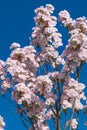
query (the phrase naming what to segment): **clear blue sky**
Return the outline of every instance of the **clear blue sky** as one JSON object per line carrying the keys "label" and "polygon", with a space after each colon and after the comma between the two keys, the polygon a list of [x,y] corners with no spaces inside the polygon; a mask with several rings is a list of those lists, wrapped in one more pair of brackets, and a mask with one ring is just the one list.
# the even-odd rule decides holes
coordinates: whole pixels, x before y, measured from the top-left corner
{"label": "clear blue sky", "polygon": [[[44,5],[47,3],[53,4],[53,5],[55,8],[55,13],[54,13],[57,17],[58,12],[65,9],[69,11],[73,19],[81,16],[86,16],[87,18],[87,0],[0,0],[0,59],[5,60],[9,56],[10,52],[9,47],[12,42],[17,42],[24,46],[29,44],[29,38],[31,34],[32,30],[32,28],[34,25],[33,16],[34,18],[34,9],[42,5]],[[16,109],[10,104],[7,102],[0,96],[0,114],[3,116],[6,123],[6,125],[5,130],[25,130],[25,128],[23,127],[19,117],[16,113]],[[86,65],[83,70],[81,74],[80,80],[84,83],[87,84],[87,75],[86,77],[87,71],[87,65]],[[65,28],[61,27],[59,29],[63,35],[63,41],[64,45],[67,44],[67,33]],[[82,128],[82,125],[81,125],[79,130],[87,130],[87,127]],[[83,116],[82,119],[83,120],[84,120]]]}

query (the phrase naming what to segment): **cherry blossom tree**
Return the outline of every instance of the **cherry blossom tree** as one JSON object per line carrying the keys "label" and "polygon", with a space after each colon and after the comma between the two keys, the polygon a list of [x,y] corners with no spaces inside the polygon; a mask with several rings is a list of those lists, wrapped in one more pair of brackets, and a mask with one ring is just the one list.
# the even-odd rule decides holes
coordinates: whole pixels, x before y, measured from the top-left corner
{"label": "cherry blossom tree", "polygon": [[[3,97],[6,97],[6,91],[11,95],[12,101],[13,99],[15,104],[17,111],[21,118],[23,124],[27,130],[51,130],[50,123],[48,122],[53,122],[55,130],[65,130],[69,127],[69,130],[78,129],[79,127],[79,115],[81,110],[84,110],[86,114],[87,105],[86,104],[86,95],[84,91],[86,86],[82,83],[79,82],[80,72],[83,66],[87,61],[87,21],[86,17],[81,17],[74,20],[71,18],[69,12],[65,10],[58,13],[58,19],[54,16],[52,14],[54,10],[53,6],[47,3],[46,7],[42,6],[36,9],[35,12],[36,16],[34,17],[35,25],[36,25],[33,29],[31,37],[29,46],[24,46],[26,47],[21,48],[20,44],[14,42],[9,48],[13,50],[10,55],[5,62],[0,59],[0,92]],[[57,21],[61,22],[67,29],[69,33],[70,37],[68,43],[66,47],[61,54],[58,52],[59,48],[63,45],[62,40],[62,36],[56,27]],[[5,123],[0,115],[0,130],[4,130]],[[84,103],[80,102],[84,99]],[[70,115],[67,114],[70,112]]]}

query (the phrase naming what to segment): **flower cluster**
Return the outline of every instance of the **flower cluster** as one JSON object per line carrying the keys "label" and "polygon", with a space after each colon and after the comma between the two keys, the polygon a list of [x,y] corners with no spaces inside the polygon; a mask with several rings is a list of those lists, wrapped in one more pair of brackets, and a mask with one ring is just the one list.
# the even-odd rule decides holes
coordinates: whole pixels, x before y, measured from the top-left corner
{"label": "flower cluster", "polygon": [[68,66],[72,69],[76,69],[76,67],[78,67],[81,63],[82,62],[87,62],[87,35],[86,37],[87,31],[87,21],[85,17],[81,17],[76,19],[77,20],[74,20],[71,18],[69,13],[65,10],[63,12],[62,10],[59,14],[59,19],[64,25],[64,26],[68,28],[69,32],[69,33],[71,36],[69,40],[68,39],[68,44],[62,55],[66,58],[66,63],[70,65]]}
{"label": "flower cluster", "polygon": [[68,78],[68,80],[67,78],[64,84],[63,89],[64,95],[61,96],[61,103],[63,108],[65,109],[69,108],[73,108],[77,110],[82,109],[83,109],[83,105],[80,101],[81,99],[86,100],[86,98],[84,94],[83,90],[85,87],[85,85],[81,83],[77,83],[79,82],[77,81],[76,80],[72,78]]}
{"label": "flower cluster", "polygon": [[[51,16],[51,13],[53,13],[54,7],[52,5],[48,4],[47,3],[46,7],[41,6],[41,7],[35,10],[36,16],[34,19],[37,27],[33,28],[34,32],[32,34],[33,39],[34,37],[33,43],[35,44],[39,44],[39,46],[43,47],[48,45],[50,41],[55,47],[60,47],[58,46],[62,45],[61,38],[60,39],[61,35],[60,33],[57,33],[57,29],[55,27],[57,23],[57,18],[55,16]],[[53,38],[53,43],[52,41]]]}
{"label": "flower cluster", "polygon": [[33,44],[40,47],[42,51],[41,50],[42,54],[41,52],[39,56],[40,58],[40,62],[50,63],[51,62],[53,67],[55,68],[56,64],[55,66],[55,62],[58,66],[58,64],[62,63],[62,58],[60,58],[60,63],[55,61],[57,60],[58,61],[59,57],[57,56],[59,56],[57,50],[55,49],[62,45],[61,35],[62,34],[58,33],[58,31],[55,26],[56,26],[57,22],[57,18],[55,16],[51,16],[51,13],[53,13],[54,7],[52,5],[48,4],[47,3],[46,7],[41,6],[41,7],[35,10],[36,16],[34,19],[36,24],[36,27],[33,28],[34,32],[33,30],[32,36],[33,40],[32,41]]}
{"label": "flower cluster", "polygon": [[79,29],[75,29],[72,31],[70,31],[71,37],[68,42],[68,46],[67,44],[66,49],[63,53],[63,55],[66,59],[66,63],[69,64],[70,69],[75,69],[79,66],[81,66],[79,65],[83,62],[87,62],[87,36],[85,34],[81,33]]}
{"label": "flower cluster", "polygon": [[37,128],[37,123],[39,128],[42,122],[44,122],[47,118],[51,118],[50,117],[49,113],[46,113],[45,104],[42,100],[38,99],[40,98],[34,94],[27,85],[23,83],[20,83],[16,85],[15,86],[12,96],[15,101],[20,105],[20,104],[23,105],[23,109],[24,107],[23,112],[24,110],[28,118],[33,119],[35,124],[34,125],[36,124],[35,128]]}
{"label": "flower cluster", "polygon": [[68,28],[69,31],[76,29],[80,29],[81,32],[85,34],[87,34],[87,21],[86,17],[82,17],[78,18],[75,20],[73,20],[70,16],[69,12],[66,10],[62,11],[57,15],[59,15],[58,20],[62,22],[63,25],[64,23],[64,26]]}
{"label": "flower cluster", "polygon": [[43,95],[44,97],[48,97],[47,96],[51,91],[52,87],[52,83],[48,76],[46,75],[42,76],[39,76],[37,77],[35,82],[35,86],[33,90],[35,93],[39,93],[39,95]]}
{"label": "flower cluster", "polygon": [[[22,82],[26,82],[26,83],[30,81],[32,78],[32,81],[34,76],[35,78],[36,74],[36,70],[39,66],[39,65],[36,60],[35,57],[35,52],[36,52],[33,46],[27,46],[23,48],[15,48],[12,52],[10,56],[6,61],[5,64],[2,60],[0,63],[0,67],[1,71],[0,70],[1,82],[2,80],[1,84],[2,92],[5,91],[13,85],[11,84],[14,84]],[[13,44],[12,45],[13,47]]]}
{"label": "flower cluster", "polygon": [[71,18],[69,12],[66,10],[62,10],[64,11],[60,11],[58,15],[59,15],[58,20],[62,22],[63,25],[64,23],[64,26],[68,28],[70,30],[74,29],[76,26],[76,21]]}

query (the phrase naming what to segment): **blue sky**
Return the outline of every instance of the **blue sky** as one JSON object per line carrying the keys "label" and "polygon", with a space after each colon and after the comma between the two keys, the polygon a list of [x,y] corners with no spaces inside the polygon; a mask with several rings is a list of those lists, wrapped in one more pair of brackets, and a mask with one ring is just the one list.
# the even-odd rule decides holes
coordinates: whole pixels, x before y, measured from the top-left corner
{"label": "blue sky", "polygon": [[[20,43],[23,47],[24,46],[29,44],[29,37],[31,36],[32,28],[34,25],[33,16],[34,18],[34,9],[42,5],[44,5],[48,3],[52,4],[55,8],[54,15],[58,16],[58,12],[65,9],[69,11],[73,19],[81,16],[86,16],[87,18],[87,0],[0,0],[0,59],[5,60],[9,56],[10,52],[9,47],[11,43],[16,42]],[[5,130],[25,130],[25,128],[23,127],[19,117],[16,113],[16,109],[13,106],[0,96],[0,114],[3,116],[6,123],[6,125]],[[64,47],[66,43],[67,45],[68,35],[66,29],[62,28],[64,27],[59,27],[59,31],[62,33],[63,37],[63,41]],[[87,66],[86,64],[82,72],[81,73],[80,81],[86,84],[87,84],[87,75],[86,77],[87,70]],[[86,130],[87,129],[85,126],[84,130]],[[82,125],[80,128],[80,130],[82,129]],[[85,118],[81,119],[84,120],[84,119]]]}

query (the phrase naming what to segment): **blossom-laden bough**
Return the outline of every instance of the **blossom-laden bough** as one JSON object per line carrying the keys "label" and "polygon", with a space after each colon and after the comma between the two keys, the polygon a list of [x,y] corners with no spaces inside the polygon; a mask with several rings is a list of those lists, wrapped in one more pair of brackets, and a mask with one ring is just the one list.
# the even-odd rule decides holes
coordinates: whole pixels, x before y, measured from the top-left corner
{"label": "blossom-laden bough", "polygon": [[[85,85],[78,82],[80,73],[84,63],[87,62],[87,21],[85,17],[81,17],[74,20],[71,18],[69,12],[65,10],[60,12],[58,15],[58,19],[68,30],[70,38],[66,47],[64,51],[60,55],[58,52],[59,47],[63,45],[61,37],[63,36],[58,32],[58,30],[56,27],[57,21],[57,17],[50,15],[54,12],[54,7],[48,3],[45,8],[43,5],[35,10],[36,15],[34,19],[36,25],[33,29],[30,45],[25,47],[21,48],[20,44],[14,42],[9,48],[13,50],[10,55],[5,62],[0,59],[0,81],[1,85],[0,92],[5,98],[7,92],[11,92],[12,98],[16,103],[17,111],[21,118],[23,124],[27,130],[52,130],[49,124],[49,121],[54,124],[54,130],[66,130],[68,126],[70,130],[79,128],[78,112],[79,114],[81,110],[86,110],[86,105],[81,102],[82,100],[86,101],[86,97],[84,93]],[[0,127],[3,127],[4,125],[2,118],[1,119]],[[71,115],[68,116],[68,110],[70,110]],[[63,122],[61,121],[63,117]],[[73,77],[72,75],[73,72]]]}

